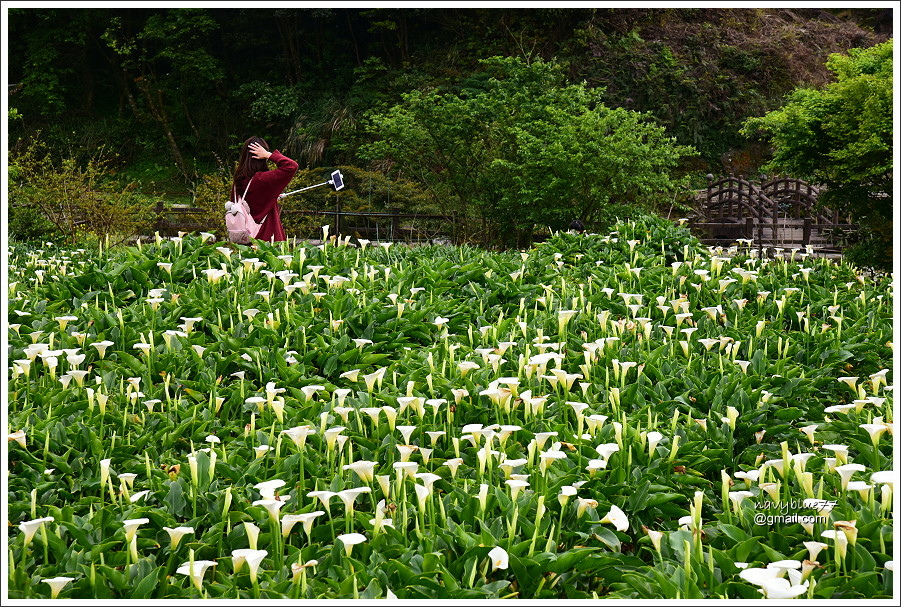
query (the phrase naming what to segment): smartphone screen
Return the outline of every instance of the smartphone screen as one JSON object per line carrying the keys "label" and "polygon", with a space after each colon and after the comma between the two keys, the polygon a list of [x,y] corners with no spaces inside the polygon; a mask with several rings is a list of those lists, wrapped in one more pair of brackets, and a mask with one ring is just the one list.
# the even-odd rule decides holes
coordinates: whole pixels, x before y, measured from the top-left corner
{"label": "smartphone screen", "polygon": [[343,189],[344,185],[343,180],[343,175],[337,170],[331,173],[332,180],[332,184],[336,191]]}

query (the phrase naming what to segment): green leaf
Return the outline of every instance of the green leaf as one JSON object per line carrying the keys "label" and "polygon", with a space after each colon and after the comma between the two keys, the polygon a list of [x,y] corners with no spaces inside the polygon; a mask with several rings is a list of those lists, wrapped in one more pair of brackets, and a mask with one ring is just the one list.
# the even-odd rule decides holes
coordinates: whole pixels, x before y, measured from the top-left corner
{"label": "green leaf", "polygon": [[552,562],[548,570],[560,574],[564,573],[572,569],[581,561],[596,551],[596,548],[583,548],[579,549],[574,549],[558,555],[556,560]]}
{"label": "green leaf", "polygon": [[802,410],[795,407],[789,407],[787,408],[780,408],[775,410],[774,413],[775,417],[782,420],[794,420],[802,418],[807,414]]}
{"label": "green leaf", "polygon": [[177,517],[185,516],[186,502],[182,485],[183,481],[179,479],[180,480],[168,482],[169,487],[169,491],[164,499],[168,511],[172,516]]}
{"label": "green leaf", "polygon": [[134,590],[131,595],[130,599],[144,599],[153,598],[152,595],[158,584],[160,573],[164,570],[160,569],[155,569],[149,573],[144,577],[134,586]]}
{"label": "green leaf", "polygon": [[758,543],[771,561],[784,560],[788,558],[783,554],[775,550],[768,545],[766,541],[762,541]]}
{"label": "green leaf", "polygon": [[595,536],[609,548],[615,552],[619,552],[621,548],[621,544],[620,540],[612,530],[601,526],[594,527]]}
{"label": "green leaf", "polygon": [[718,530],[723,533],[735,542],[742,542],[748,539],[748,534],[741,529],[733,525],[722,523],[716,526]]}
{"label": "green leaf", "polygon": [[676,493],[655,493],[646,499],[645,506],[650,507],[657,506],[661,504],[678,500],[687,500],[684,495]]}

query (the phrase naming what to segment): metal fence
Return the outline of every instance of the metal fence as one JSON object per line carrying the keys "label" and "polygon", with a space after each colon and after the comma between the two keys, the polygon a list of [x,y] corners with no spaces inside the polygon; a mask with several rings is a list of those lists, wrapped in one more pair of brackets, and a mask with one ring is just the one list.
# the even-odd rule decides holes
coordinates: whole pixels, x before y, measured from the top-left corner
{"label": "metal fence", "polygon": [[[343,211],[339,203],[334,210],[315,210],[281,209],[282,220],[289,237],[316,238],[321,225],[328,224],[330,234],[380,241],[418,242],[457,242],[460,223],[456,215],[405,213],[394,207],[387,212]],[[221,230],[223,226],[209,225],[208,212],[203,209],[182,205],[164,208],[160,203],[157,207],[157,219],[154,229],[163,236],[175,236],[178,232],[209,231]],[[292,224],[297,224],[300,217],[321,217],[323,222],[313,227],[292,229]]]}

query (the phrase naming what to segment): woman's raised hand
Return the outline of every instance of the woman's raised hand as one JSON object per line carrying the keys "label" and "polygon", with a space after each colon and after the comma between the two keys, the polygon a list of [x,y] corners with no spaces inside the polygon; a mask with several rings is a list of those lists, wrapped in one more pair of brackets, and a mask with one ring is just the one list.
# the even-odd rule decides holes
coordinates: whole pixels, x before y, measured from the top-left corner
{"label": "woman's raised hand", "polygon": [[271,152],[267,151],[263,146],[256,142],[252,142],[248,147],[252,156],[256,159],[267,159],[271,156]]}

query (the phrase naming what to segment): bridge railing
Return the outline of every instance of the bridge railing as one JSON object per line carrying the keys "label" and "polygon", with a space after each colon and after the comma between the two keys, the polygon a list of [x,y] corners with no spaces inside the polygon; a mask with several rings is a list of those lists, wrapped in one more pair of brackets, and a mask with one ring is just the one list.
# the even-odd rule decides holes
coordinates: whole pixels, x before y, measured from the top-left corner
{"label": "bridge railing", "polygon": [[820,249],[840,250],[843,236],[858,229],[857,225],[833,210],[821,207],[817,202],[822,189],[797,178],[778,176],[754,181],[733,174],[716,179],[711,175],[707,176],[708,186],[702,191],[697,209],[697,216],[691,220],[689,226],[702,242],[713,244],[729,244],[740,238],[752,240],[758,248],[769,245],[790,247],[812,245]]}

